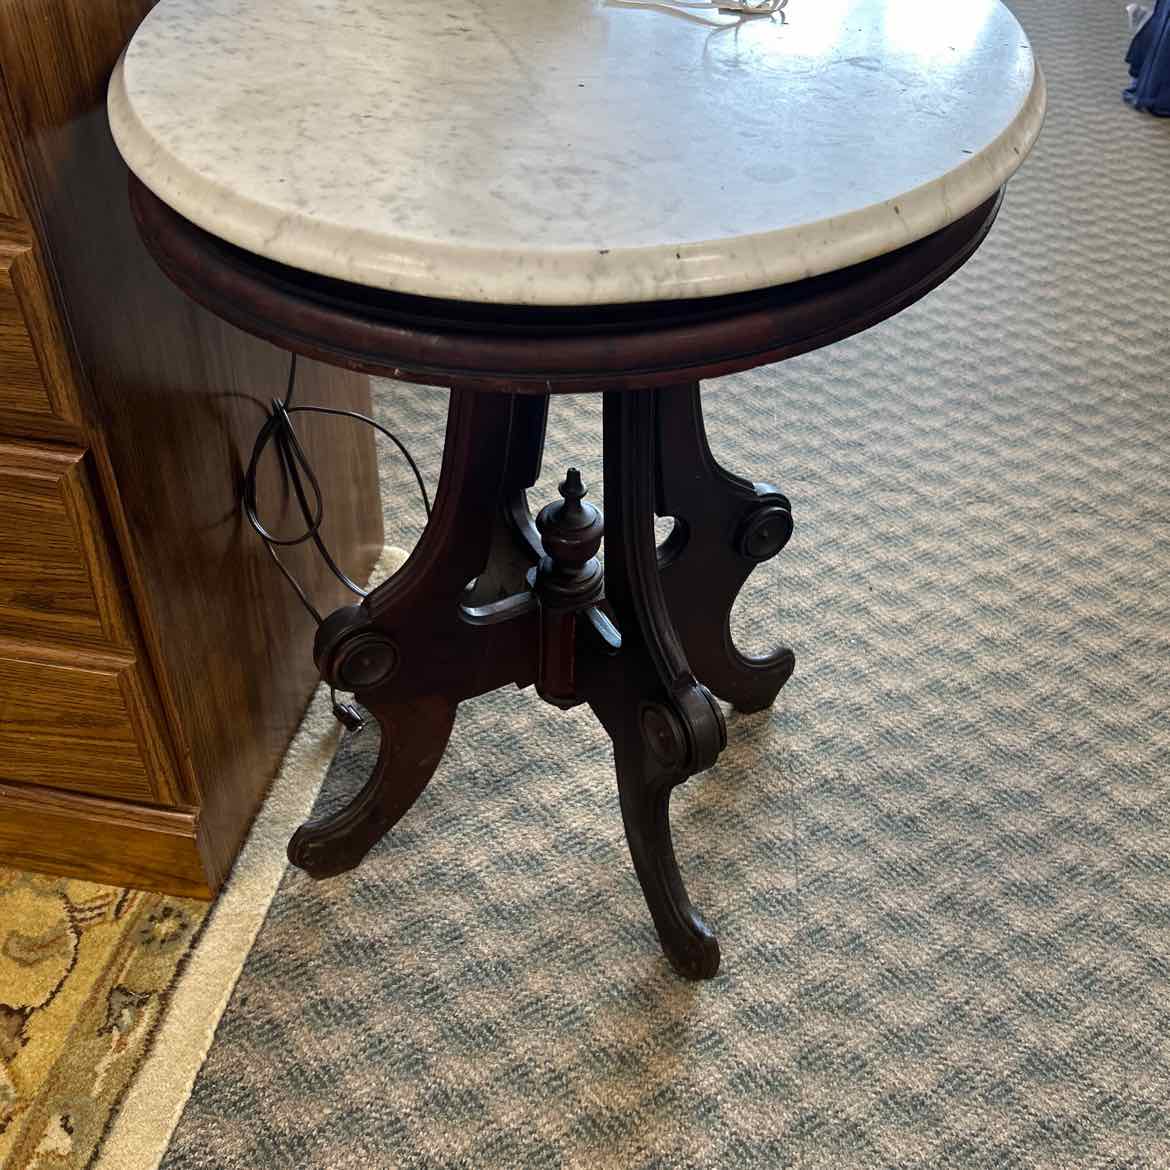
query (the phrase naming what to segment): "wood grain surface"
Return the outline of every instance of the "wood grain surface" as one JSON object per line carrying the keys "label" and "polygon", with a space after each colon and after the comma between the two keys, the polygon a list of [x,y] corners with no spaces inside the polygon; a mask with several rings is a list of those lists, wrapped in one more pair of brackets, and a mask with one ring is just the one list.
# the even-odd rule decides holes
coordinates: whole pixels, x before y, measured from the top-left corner
{"label": "wood grain surface", "polygon": [[72,873],[99,882],[152,888],[188,897],[210,897],[211,891],[203,874],[196,845],[197,817],[193,811],[158,809],[118,801],[44,789],[17,787],[0,782],[0,854],[9,865],[40,871]]}
{"label": "wood grain surface", "polygon": [[34,776],[38,785],[164,804],[175,803],[174,771],[166,744],[158,739],[155,719],[137,662],[127,654],[85,653],[0,638],[0,780],[25,783]]}
{"label": "wood grain surface", "polygon": [[0,218],[19,220],[23,214],[22,202],[19,197],[12,164],[8,156],[9,152],[4,143],[0,141]]}
{"label": "wood grain surface", "polygon": [[80,417],[73,389],[66,339],[52,302],[48,275],[29,235],[16,226],[0,230],[0,416],[4,416],[4,429],[14,434],[23,431],[21,415],[56,417],[74,422]]}
{"label": "wood grain surface", "polygon": [[[111,68],[152,0],[4,0],[0,5],[0,124],[16,162],[29,227],[0,226],[0,239],[29,244],[7,267],[28,277],[12,281],[42,371],[54,414],[20,412],[0,399],[0,435],[63,441],[83,448],[114,574],[125,589],[135,682],[143,694],[142,720],[154,723],[148,742],[167,744],[176,775],[152,784],[170,800],[198,810],[199,836],[183,838],[202,860],[205,892],[223,880],[318,679],[311,651],[313,625],[238,512],[241,473],[269,400],[283,392],[289,356],[198,309],[163,277],[140,243],[128,209],[126,171],[109,137],[104,96]],[[362,579],[372,566],[383,544],[373,436],[356,427],[328,420],[305,424],[303,438],[332,507],[325,528],[332,550],[352,577]],[[298,400],[369,411],[367,378],[304,361]],[[287,558],[322,610],[342,602],[342,590],[308,551]],[[177,843],[140,867],[134,851],[151,849],[152,821],[119,830],[127,880],[177,856]],[[290,524],[288,502],[266,478],[274,525]],[[46,857],[53,843],[35,819],[24,818]],[[44,632],[43,623],[21,631],[31,641]]]}
{"label": "wood grain surface", "polygon": [[0,632],[16,636],[32,634],[75,644],[134,648],[122,587],[114,571],[85,462],[85,453],[78,449],[0,442]]}

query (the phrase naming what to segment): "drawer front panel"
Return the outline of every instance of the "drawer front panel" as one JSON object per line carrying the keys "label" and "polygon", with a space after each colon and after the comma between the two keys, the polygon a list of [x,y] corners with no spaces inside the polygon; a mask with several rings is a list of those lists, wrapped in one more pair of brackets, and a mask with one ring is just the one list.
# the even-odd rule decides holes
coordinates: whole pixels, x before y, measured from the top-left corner
{"label": "drawer front panel", "polygon": [[53,414],[53,409],[17,289],[20,272],[18,265],[25,263],[28,251],[0,241],[0,411],[16,411],[38,414]]}
{"label": "drawer front panel", "polygon": [[23,415],[77,422],[79,418],[74,399],[72,370],[67,357],[67,342],[51,295],[48,275],[30,238],[15,228],[0,232],[0,416],[7,424]]}
{"label": "drawer front panel", "polygon": [[0,634],[59,639],[70,644],[131,647],[126,616],[86,469],[83,451],[67,448],[44,448],[26,444],[0,443]]}
{"label": "drawer front panel", "polygon": [[150,738],[151,710],[136,662],[103,655],[69,656],[51,651],[42,655],[36,648],[0,641],[0,781],[39,786],[145,802],[170,803],[173,786],[167,759]]}

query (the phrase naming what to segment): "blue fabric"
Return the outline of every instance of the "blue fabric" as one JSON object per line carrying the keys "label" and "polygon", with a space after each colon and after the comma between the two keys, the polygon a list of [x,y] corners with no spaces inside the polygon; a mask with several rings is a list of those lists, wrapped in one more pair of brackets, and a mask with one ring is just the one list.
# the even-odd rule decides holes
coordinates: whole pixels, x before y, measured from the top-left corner
{"label": "blue fabric", "polygon": [[1123,93],[1124,99],[1136,108],[1162,116],[1170,116],[1170,0],[1158,0],[1154,12],[1133,38],[1126,59],[1134,81]]}

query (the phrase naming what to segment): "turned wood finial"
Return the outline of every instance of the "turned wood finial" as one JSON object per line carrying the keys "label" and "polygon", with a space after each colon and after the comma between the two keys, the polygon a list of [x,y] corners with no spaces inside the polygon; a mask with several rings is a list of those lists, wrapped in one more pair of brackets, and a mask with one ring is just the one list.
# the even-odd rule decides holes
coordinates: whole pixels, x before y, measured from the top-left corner
{"label": "turned wood finial", "polygon": [[[604,520],[600,510],[584,500],[587,492],[578,469],[570,467],[558,490],[563,500],[546,505],[537,515],[536,524],[551,563],[551,575],[560,584],[578,583],[579,575],[599,550],[604,532]],[[586,576],[593,577],[591,570]]]}
{"label": "turned wood finial", "polygon": [[587,492],[583,485],[580,473],[578,469],[570,467],[566,474],[566,478],[560,483],[558,490],[565,503],[562,509],[562,518],[567,521],[571,520],[575,521],[586,514],[581,504]]}
{"label": "turned wood finial", "polygon": [[535,520],[546,554],[535,573],[534,590],[541,606],[541,629],[536,688],[541,697],[558,706],[569,708],[580,701],[576,688],[576,615],[596,603],[603,594],[603,572],[597,557],[605,529],[601,511],[583,499],[587,493],[578,469],[571,467],[559,487],[561,500],[545,506]]}

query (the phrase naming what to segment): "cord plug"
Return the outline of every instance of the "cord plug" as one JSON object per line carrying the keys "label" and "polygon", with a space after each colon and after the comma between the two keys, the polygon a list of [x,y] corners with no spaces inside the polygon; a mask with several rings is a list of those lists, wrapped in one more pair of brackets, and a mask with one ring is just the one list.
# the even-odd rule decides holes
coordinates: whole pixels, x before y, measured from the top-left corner
{"label": "cord plug", "polygon": [[365,718],[358,707],[353,703],[341,701],[335,691],[331,693],[332,701],[332,713],[345,729],[353,735],[358,735],[363,731],[366,724]]}

